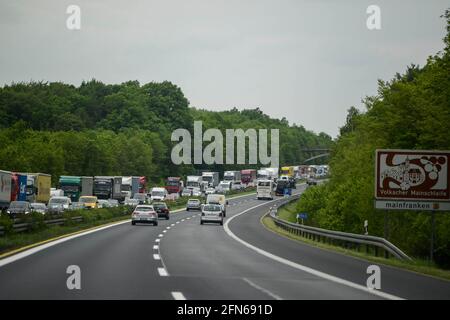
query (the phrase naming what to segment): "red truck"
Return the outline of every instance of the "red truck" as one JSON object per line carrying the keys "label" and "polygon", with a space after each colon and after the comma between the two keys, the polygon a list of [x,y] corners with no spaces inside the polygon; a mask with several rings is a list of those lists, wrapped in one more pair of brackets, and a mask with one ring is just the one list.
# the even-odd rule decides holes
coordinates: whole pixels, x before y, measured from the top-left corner
{"label": "red truck", "polygon": [[140,178],[139,176],[139,191],[137,192],[142,193],[147,193],[147,178],[145,176],[141,176]]}
{"label": "red truck", "polygon": [[184,185],[182,179],[181,181],[181,177],[168,177],[166,181],[166,189],[169,194],[176,193],[181,193]]}
{"label": "red truck", "polygon": [[245,170],[241,170],[241,183],[248,186],[254,186],[256,182],[256,173],[257,173],[255,169],[247,169]]}

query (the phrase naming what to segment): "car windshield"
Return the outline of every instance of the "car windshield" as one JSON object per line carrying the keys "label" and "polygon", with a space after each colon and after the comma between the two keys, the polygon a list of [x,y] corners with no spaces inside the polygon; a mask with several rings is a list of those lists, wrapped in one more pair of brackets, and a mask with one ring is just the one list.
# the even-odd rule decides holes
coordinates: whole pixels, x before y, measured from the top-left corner
{"label": "car windshield", "polygon": [[205,205],[204,210],[204,211],[219,212],[221,211],[221,207],[217,205]]}
{"label": "car windshield", "polygon": [[167,205],[164,203],[155,203],[157,204],[153,204],[153,207],[157,209],[163,209],[167,208]]}
{"label": "car windshield", "polygon": [[52,198],[51,200],[50,198],[49,204],[64,204],[68,203],[68,199],[64,198]]}
{"label": "car windshield", "polygon": [[27,205],[27,203],[25,202],[13,202],[10,204],[10,208],[25,208]]}
{"label": "car windshield", "polygon": [[258,186],[263,186],[267,187],[270,186],[270,182],[260,182],[259,181]]}
{"label": "car windshield", "polygon": [[153,211],[154,211],[153,207],[151,206],[138,206],[137,208],[136,206],[136,211],[148,212]]}
{"label": "car windshield", "polygon": [[37,209],[44,209],[47,207],[43,204],[39,203],[35,203],[31,204],[31,207]]}
{"label": "car windshield", "polygon": [[223,188],[229,188],[229,184],[221,184],[220,187]]}
{"label": "car windshield", "polygon": [[152,196],[164,196],[164,192],[160,191],[153,191],[152,194]]}
{"label": "car windshield", "polygon": [[133,197],[133,199],[139,199],[137,200],[145,199],[145,195],[143,194],[135,194]]}
{"label": "car windshield", "polygon": [[193,199],[195,200],[189,200],[188,202],[193,204],[197,204],[201,201],[197,200]]}
{"label": "car windshield", "polygon": [[79,191],[79,187],[78,186],[66,185],[62,185],[61,188],[64,192],[77,192]]}
{"label": "car windshield", "polygon": [[83,203],[90,203],[95,202],[97,201],[95,197],[81,197],[79,201]]}

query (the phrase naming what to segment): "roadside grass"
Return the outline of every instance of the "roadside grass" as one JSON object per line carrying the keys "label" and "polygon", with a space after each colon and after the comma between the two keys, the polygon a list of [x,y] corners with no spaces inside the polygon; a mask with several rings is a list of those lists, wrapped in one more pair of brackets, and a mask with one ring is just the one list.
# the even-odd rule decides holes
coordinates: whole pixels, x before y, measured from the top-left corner
{"label": "roadside grass", "polygon": [[75,222],[64,225],[57,225],[49,226],[40,229],[16,233],[8,233],[0,237],[0,255],[20,248],[41,242],[58,237],[64,236],[76,232],[81,231],[119,221],[125,220],[130,218],[128,214],[124,215],[89,221],[76,223]]}
{"label": "roadside grass", "polygon": [[[415,259],[412,261],[404,261],[393,258],[387,259],[383,257],[378,257],[368,254],[364,251],[359,251],[348,249],[338,246],[314,241],[288,232],[276,226],[272,219],[266,215],[261,221],[264,226],[269,230],[287,238],[312,246],[326,250],[335,252],[356,258],[375,263],[406,270],[413,272],[446,280],[450,280],[450,270],[441,269],[428,261],[419,259]],[[288,215],[289,211],[284,211],[280,210],[280,218],[281,214]]]}

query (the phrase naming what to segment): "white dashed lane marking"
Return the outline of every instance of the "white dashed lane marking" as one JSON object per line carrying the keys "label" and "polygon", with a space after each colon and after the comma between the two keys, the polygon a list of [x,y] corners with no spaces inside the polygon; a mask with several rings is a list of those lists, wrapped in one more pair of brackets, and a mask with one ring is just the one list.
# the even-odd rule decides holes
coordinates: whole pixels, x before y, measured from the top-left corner
{"label": "white dashed lane marking", "polygon": [[158,272],[160,276],[168,276],[168,274],[165,268],[158,268]]}

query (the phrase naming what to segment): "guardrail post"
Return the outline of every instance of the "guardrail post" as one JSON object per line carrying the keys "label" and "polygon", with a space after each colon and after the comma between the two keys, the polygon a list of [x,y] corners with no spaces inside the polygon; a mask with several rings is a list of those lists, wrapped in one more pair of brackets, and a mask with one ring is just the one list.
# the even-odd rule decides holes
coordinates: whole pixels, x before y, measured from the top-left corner
{"label": "guardrail post", "polygon": [[378,257],[378,248],[376,245],[374,248],[375,256]]}

